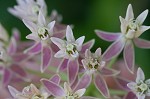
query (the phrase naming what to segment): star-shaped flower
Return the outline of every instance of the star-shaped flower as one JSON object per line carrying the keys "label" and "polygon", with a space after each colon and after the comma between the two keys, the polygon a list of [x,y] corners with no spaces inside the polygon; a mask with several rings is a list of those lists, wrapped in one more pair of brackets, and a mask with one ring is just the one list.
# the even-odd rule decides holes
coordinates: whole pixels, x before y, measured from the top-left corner
{"label": "star-shaped flower", "polygon": [[136,82],[131,82],[126,85],[132,90],[130,91],[133,91],[135,93],[138,98],[139,99],[145,99],[146,96],[150,96],[150,79],[146,80],[145,81],[145,76],[143,70],[139,67],[137,71],[137,73]]}
{"label": "star-shaped flower", "polygon": [[142,25],[147,16],[148,12],[148,10],[143,11],[139,16],[135,19],[133,12],[133,10],[131,4],[129,4],[127,10],[125,19],[120,16],[121,28],[121,33],[110,33],[98,30],[96,30],[96,34],[101,38],[107,41],[116,41],[111,45],[110,45],[103,55],[103,58],[107,61],[119,55],[124,48],[123,54],[126,65],[129,71],[133,73],[134,69],[135,62],[134,47],[134,43],[137,47],[144,48],[150,48],[150,41],[145,40],[138,38],[142,33],[149,29],[150,29],[150,26],[146,26]]}

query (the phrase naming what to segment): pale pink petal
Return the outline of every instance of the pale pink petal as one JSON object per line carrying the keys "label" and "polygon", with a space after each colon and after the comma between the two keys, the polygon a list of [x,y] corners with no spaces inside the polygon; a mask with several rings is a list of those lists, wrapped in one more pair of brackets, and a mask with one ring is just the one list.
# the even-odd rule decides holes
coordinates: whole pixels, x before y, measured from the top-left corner
{"label": "pale pink petal", "polygon": [[43,72],[47,69],[49,65],[51,60],[52,54],[51,48],[48,46],[44,46],[42,51],[42,55],[41,59],[42,57],[41,68],[41,72]]}
{"label": "pale pink petal", "polygon": [[12,55],[16,53],[17,49],[17,43],[15,39],[15,38],[12,37],[10,43],[8,47],[8,51],[9,55]]}
{"label": "pale pink petal", "polygon": [[126,45],[125,46],[123,54],[126,66],[128,70],[132,73],[134,72],[135,59],[135,55],[133,54],[135,54],[134,50],[134,46],[132,42],[133,41],[127,41]]}
{"label": "pale pink petal", "polygon": [[82,47],[81,53],[83,53],[84,54],[86,50],[87,49],[91,49],[93,46],[95,42],[95,39],[93,39],[83,44]]}
{"label": "pale pink petal", "polygon": [[11,65],[10,70],[11,68],[11,71],[15,73],[17,76],[26,81],[29,81],[28,77],[27,79],[27,74],[25,70],[20,66],[16,64],[12,64],[14,65]]}
{"label": "pale pink petal", "polygon": [[73,94],[78,95],[79,98],[83,96],[86,90],[84,87],[83,89],[80,89],[78,90]]}
{"label": "pale pink petal", "polygon": [[51,81],[44,79],[41,80],[41,81],[45,87],[46,88],[47,88],[50,93],[54,96],[57,97],[66,95],[65,94],[65,93],[63,89],[63,88]]}
{"label": "pale pink petal", "polygon": [[13,97],[16,97],[17,94],[20,93],[18,90],[13,87],[8,85],[8,89],[10,93]]}
{"label": "pale pink petal", "polygon": [[30,33],[32,34],[28,34],[26,37],[26,39],[28,39],[36,41],[40,41],[40,39],[38,35],[34,33]]}
{"label": "pale pink petal", "polygon": [[96,50],[94,55],[96,56],[94,57],[98,57],[96,58],[101,57],[101,48],[97,48],[97,50]]}
{"label": "pale pink petal", "polygon": [[36,42],[33,46],[29,48],[24,51],[25,53],[38,54],[40,52],[41,52],[42,45],[41,42]]}
{"label": "pale pink petal", "polygon": [[77,45],[77,49],[79,52],[82,48],[82,45],[84,41],[85,37],[86,36],[83,36],[79,38],[75,41]]}
{"label": "pale pink petal", "polygon": [[45,26],[46,25],[46,21],[44,16],[41,10],[39,11],[38,20],[38,24],[42,26]]}
{"label": "pale pink petal", "polygon": [[12,77],[12,74],[10,70],[6,68],[4,68],[4,71],[3,78],[2,82],[4,86],[8,85]]}
{"label": "pale pink petal", "polygon": [[135,38],[134,41],[135,45],[140,48],[150,48],[150,41],[138,38]]}
{"label": "pale pink petal", "polygon": [[122,99],[137,99],[136,95],[132,92],[128,92],[127,95]]}
{"label": "pale pink petal", "polygon": [[94,80],[95,85],[98,90],[105,98],[109,98],[110,96],[110,95],[105,79],[104,81],[104,77],[103,79],[100,75],[97,75],[99,74],[95,75],[95,80],[94,78],[95,82]]}
{"label": "pale pink petal", "polygon": [[55,53],[54,57],[59,58],[63,58],[67,55],[66,54],[64,50],[59,50],[59,51]]}
{"label": "pale pink petal", "polygon": [[[85,57],[91,57],[92,55],[92,54],[90,50],[91,49],[86,49],[85,53]],[[81,61],[82,61],[82,60],[81,59]]]}
{"label": "pale pink petal", "polygon": [[110,68],[104,67],[100,70],[100,74],[101,74],[105,76],[115,76],[119,74],[121,72]]}
{"label": "pale pink petal", "polygon": [[103,59],[107,61],[119,55],[123,49],[125,44],[125,41],[121,39],[118,40],[114,42],[114,43],[110,45],[104,53],[103,55]]}
{"label": "pale pink petal", "polygon": [[144,81],[145,80],[145,76],[143,70],[139,67],[137,71],[137,73],[136,82],[139,83],[140,81]]}
{"label": "pale pink petal", "polygon": [[66,45],[64,40],[54,37],[52,37],[50,38],[53,43],[59,47],[59,49],[65,48],[63,47]]}
{"label": "pale pink petal", "polygon": [[128,90],[126,91],[130,90],[127,86],[127,84],[131,81],[129,81],[126,79],[118,77],[115,78],[117,79],[115,79],[118,86],[125,90]]}
{"label": "pale pink petal", "polygon": [[29,55],[22,53],[18,53],[20,54],[15,54],[12,56],[14,61],[19,63],[26,60],[30,57]]}
{"label": "pale pink petal", "polygon": [[135,90],[135,86],[138,85],[134,82],[131,82],[127,84],[127,87],[131,89],[131,90]]}
{"label": "pale pink petal", "polygon": [[95,30],[95,31],[97,35],[97,36],[106,41],[114,41],[118,39],[121,35],[121,33],[115,33],[107,32],[99,30]]}
{"label": "pale pink petal", "polygon": [[125,19],[128,21],[134,19],[134,16],[132,6],[133,5],[129,4],[127,10]]}
{"label": "pale pink petal", "polygon": [[59,75],[57,74],[53,75],[50,79],[50,81],[54,82],[55,84],[59,84],[61,79]]}
{"label": "pale pink petal", "polygon": [[71,27],[68,25],[66,31],[66,38],[68,42],[74,42],[75,40]]}
{"label": "pale pink petal", "polygon": [[85,73],[79,80],[79,83],[78,81],[76,88],[75,86],[75,90],[82,89],[82,88],[86,88],[90,85],[92,80],[92,76]]}
{"label": "pale pink petal", "polygon": [[136,20],[137,20],[140,25],[142,25],[148,14],[148,10],[143,11],[139,16],[138,16]]}
{"label": "pale pink petal", "polygon": [[74,61],[70,60],[68,62],[68,76],[69,82],[70,84],[74,83],[75,80],[78,74],[79,68],[79,64],[77,60],[72,60]]}
{"label": "pale pink petal", "polygon": [[53,21],[49,23],[48,26],[49,30],[48,31],[50,36],[52,36],[54,31],[54,29],[55,21]]}
{"label": "pale pink petal", "polygon": [[35,23],[32,22],[27,20],[23,20],[23,22],[26,26],[26,27],[30,29],[31,32],[35,33],[37,31],[37,27]]}
{"label": "pale pink petal", "polygon": [[12,33],[13,33],[13,37],[17,40],[20,40],[21,39],[19,30],[17,28],[13,28]]}
{"label": "pale pink petal", "polygon": [[62,71],[63,71],[67,68],[68,60],[69,59],[63,59],[59,66],[58,65],[58,69],[57,72]]}
{"label": "pale pink petal", "polygon": [[127,27],[128,25],[128,21],[126,20],[120,16],[119,17],[121,24],[121,33],[126,34]]}

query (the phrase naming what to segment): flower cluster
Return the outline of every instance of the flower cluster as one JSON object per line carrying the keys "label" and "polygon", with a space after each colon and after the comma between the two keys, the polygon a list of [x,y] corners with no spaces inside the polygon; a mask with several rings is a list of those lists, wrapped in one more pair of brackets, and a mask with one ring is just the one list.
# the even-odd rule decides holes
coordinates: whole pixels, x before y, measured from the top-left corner
{"label": "flower cluster", "polygon": [[[15,27],[12,32],[12,36],[10,38],[4,27],[0,23],[0,72],[2,84],[1,85],[3,89],[8,89],[11,96],[6,98],[21,99],[52,99],[50,98],[59,99],[97,99],[101,98],[118,99],[144,99],[148,96],[150,96],[150,79],[145,81],[145,77],[143,71],[139,66],[137,73],[136,81],[131,80],[125,80],[121,74],[123,69],[116,69],[112,67],[112,61],[117,60],[117,58],[123,49],[123,56],[125,65],[131,76],[135,72],[134,65],[135,67],[134,43],[137,47],[144,48],[150,48],[150,41],[139,38],[140,35],[147,30],[150,29],[150,26],[146,26],[142,25],[148,14],[148,10],[146,10],[140,14],[137,18],[134,18],[133,10],[131,4],[128,6],[125,18],[119,17],[121,24],[121,33],[111,33],[99,30],[95,30],[96,34],[102,39],[110,42],[115,41],[107,49],[103,54],[100,47],[96,49],[95,53],[91,53],[91,49],[96,41],[93,39],[85,43],[84,44],[85,36],[82,36],[76,39],[75,38],[71,26],[67,25],[61,23],[62,17],[54,10],[49,17],[47,13],[47,6],[44,0],[17,0],[18,5],[8,9],[9,12],[23,21],[24,25],[32,32],[25,37],[30,41],[21,41],[20,36],[20,32]],[[120,85],[126,90],[122,91],[120,89],[113,89],[110,85],[109,79],[112,78],[116,80],[116,85]],[[97,90],[98,96],[87,94],[88,91],[92,92],[95,87]],[[114,90],[117,94],[112,94]],[[89,90],[92,86],[93,90]],[[64,85],[62,88],[62,84]],[[20,91],[18,90],[23,89]]]}

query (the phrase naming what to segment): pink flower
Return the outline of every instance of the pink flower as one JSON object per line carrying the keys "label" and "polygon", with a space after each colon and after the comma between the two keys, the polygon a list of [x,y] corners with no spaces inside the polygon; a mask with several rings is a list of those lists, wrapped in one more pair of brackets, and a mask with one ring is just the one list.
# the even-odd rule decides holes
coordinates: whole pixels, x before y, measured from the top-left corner
{"label": "pink flower", "polygon": [[138,98],[139,99],[145,99],[146,96],[150,96],[150,79],[149,79],[145,81],[145,77],[144,73],[141,68],[138,68],[137,73],[136,82],[131,82],[126,85],[131,89],[131,91],[135,93]]}
{"label": "pink flower", "polygon": [[90,52],[91,51],[87,49],[85,53],[85,57],[86,58],[82,59],[82,63],[84,67],[85,71],[84,75],[82,76],[77,85],[75,89],[78,88],[76,89],[87,88],[89,86],[92,80],[92,76],[94,79],[94,83],[96,87],[99,91],[104,97],[109,98],[110,96],[106,82],[107,81],[105,81],[103,76],[110,76],[117,75],[119,72],[115,70],[107,68],[105,65],[105,61],[103,61],[103,58],[101,54],[101,50],[99,47],[95,52],[94,54]]}
{"label": "pink flower", "polygon": [[150,28],[150,26],[146,26],[142,25],[147,16],[148,12],[148,10],[146,10],[139,15],[135,20],[134,16],[133,11],[131,4],[128,5],[130,6],[128,6],[125,19],[120,16],[121,28],[121,33],[110,33],[98,30],[96,30],[96,34],[101,38],[107,41],[115,41],[112,45],[108,47],[108,48],[103,55],[103,58],[107,61],[119,55],[124,48],[123,54],[127,69],[131,72],[133,73],[134,69],[135,62],[134,47],[134,43],[137,47],[144,48],[150,48],[150,43],[149,41],[138,38],[142,33]]}

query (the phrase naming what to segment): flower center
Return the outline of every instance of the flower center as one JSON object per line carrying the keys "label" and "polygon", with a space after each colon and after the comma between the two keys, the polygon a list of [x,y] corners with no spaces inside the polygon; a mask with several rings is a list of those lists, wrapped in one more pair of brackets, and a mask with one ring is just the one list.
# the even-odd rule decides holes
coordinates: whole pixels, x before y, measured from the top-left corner
{"label": "flower center", "polygon": [[129,29],[137,31],[138,27],[139,29],[139,25],[137,21],[137,20],[133,20],[129,22],[127,32]]}
{"label": "flower center", "polygon": [[75,45],[73,44],[67,44],[66,48],[66,52],[70,55],[75,58],[78,57],[79,54],[77,50]]}
{"label": "flower center", "polygon": [[47,40],[49,37],[48,31],[45,29],[47,28],[41,27],[38,29],[38,36],[39,36],[41,40]]}
{"label": "flower center", "polygon": [[40,95],[36,95],[31,98],[33,99],[45,99],[44,96]]}
{"label": "flower center", "polygon": [[148,85],[142,82],[142,83],[137,86],[137,92],[141,92],[139,93],[144,94],[148,91],[149,88]]}
{"label": "flower center", "polygon": [[32,10],[32,12],[38,14],[40,9],[38,5],[33,5]]}

